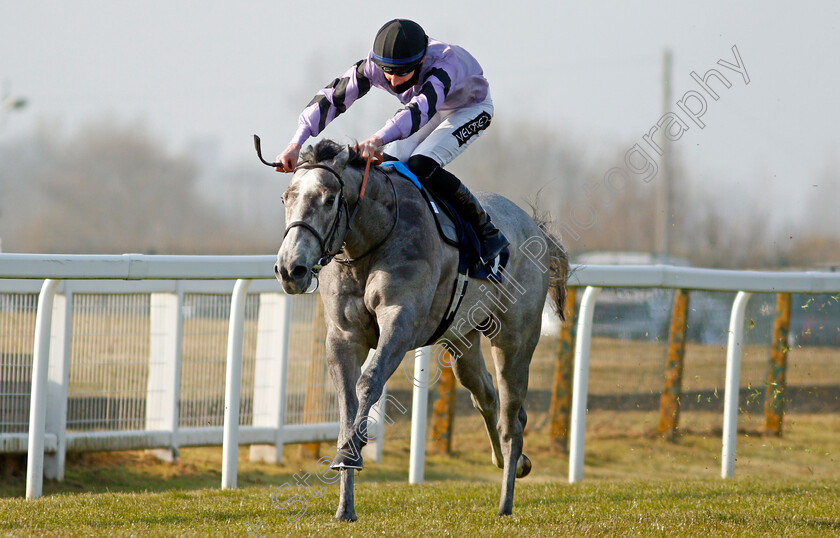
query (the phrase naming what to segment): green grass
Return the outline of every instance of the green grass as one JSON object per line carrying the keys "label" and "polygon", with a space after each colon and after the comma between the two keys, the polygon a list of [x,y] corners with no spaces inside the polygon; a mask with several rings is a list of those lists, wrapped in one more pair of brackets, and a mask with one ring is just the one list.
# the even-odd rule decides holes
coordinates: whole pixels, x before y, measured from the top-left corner
{"label": "green grass", "polygon": [[[356,505],[359,522],[341,525],[332,521],[338,498],[338,486],[324,485],[313,476],[308,483],[324,490],[320,498],[307,497],[306,513],[292,522],[296,509],[273,506],[271,494],[284,483],[294,484],[293,474],[303,471],[315,474],[315,461],[300,456],[296,447],[287,445],[283,466],[248,462],[248,448],[241,448],[237,491],[220,491],[221,448],[184,448],[178,464],[165,464],[142,452],[98,453],[73,456],[68,462],[66,481],[45,483],[45,497],[34,501],[23,500],[24,483],[22,475],[5,476],[0,488],[0,535],[249,535],[249,530],[267,536],[307,535],[330,536],[406,535],[505,536],[577,535],[734,535],[835,536],[840,534],[840,420],[835,414],[793,415],[786,418],[786,434],[782,438],[761,436],[753,426],[761,417],[742,417],[742,433],[738,439],[736,479],[720,480],[719,414],[693,414],[676,442],[663,441],[642,426],[655,418],[656,413],[594,411],[589,415],[584,482],[570,486],[567,480],[568,456],[550,452],[544,430],[534,429],[526,435],[526,450],[535,464],[531,476],[517,482],[513,517],[496,518],[501,473],[490,464],[488,445],[476,414],[466,410],[456,418],[455,454],[427,456],[425,485],[407,485],[409,423],[406,419],[389,427],[383,464],[368,464],[357,480]],[[305,491],[297,486],[282,491],[277,498],[282,503]]]}
{"label": "green grass", "polygon": [[840,531],[840,485],[835,481],[822,479],[803,484],[793,480],[760,480],[749,478],[726,482],[707,480],[597,482],[572,486],[555,483],[521,483],[517,488],[517,504],[514,516],[500,519],[495,516],[496,484],[453,481],[411,486],[404,484],[364,483],[356,491],[360,520],[352,524],[332,522],[337,489],[330,487],[320,499],[311,499],[305,514],[294,522],[289,511],[276,510],[269,501],[269,488],[252,487],[234,491],[203,490],[186,492],[58,495],[31,502],[16,500],[4,502],[0,527],[4,533],[31,534],[38,533],[88,535],[248,535],[249,530],[268,536],[307,535],[327,536],[418,535],[455,536],[656,535],[767,535],[790,536],[837,535]]}
{"label": "green grass", "polygon": [[[396,423],[387,429],[384,463],[368,464],[357,480],[356,505],[359,522],[341,525],[331,521],[338,501],[338,486],[326,486],[321,498],[308,497],[305,514],[292,522],[293,509],[273,506],[271,494],[301,471],[315,475],[315,461],[300,456],[296,447],[287,445],[282,466],[248,462],[248,448],[239,449],[238,490],[220,491],[222,447],[182,449],[178,464],[162,463],[143,451],[68,455],[65,482],[45,481],[43,499],[24,501],[24,468],[0,465],[0,535],[170,535],[185,536],[261,534],[265,536],[310,535],[324,536],[413,535],[497,536],[594,535],[702,535],[839,536],[840,532],[840,417],[836,411],[807,414],[800,412],[786,414],[783,438],[761,436],[764,418],[760,411],[740,414],[735,479],[720,480],[722,414],[712,408],[722,394],[725,349],[719,346],[688,346],[684,390],[702,391],[703,405],[682,412],[680,434],[670,443],[654,434],[659,419],[657,410],[591,410],[587,415],[584,482],[568,485],[568,456],[548,450],[546,403],[528,402],[529,419],[524,448],[535,464],[530,476],[517,482],[513,517],[496,518],[501,472],[490,464],[489,447],[479,415],[467,406],[458,407],[452,455],[427,455],[425,485],[408,486],[409,417],[395,414]],[[589,394],[643,396],[661,391],[664,343],[594,340]],[[788,381],[800,387],[840,383],[840,365],[834,348],[798,348],[791,350]],[[763,396],[769,346],[746,346],[741,384],[755,387],[756,399]],[[531,395],[551,387],[556,340],[545,339],[531,365]],[[411,386],[399,371],[388,384],[397,391]],[[304,491],[298,486],[284,490],[278,498],[281,503]],[[314,477],[309,482],[318,489],[322,484]]]}

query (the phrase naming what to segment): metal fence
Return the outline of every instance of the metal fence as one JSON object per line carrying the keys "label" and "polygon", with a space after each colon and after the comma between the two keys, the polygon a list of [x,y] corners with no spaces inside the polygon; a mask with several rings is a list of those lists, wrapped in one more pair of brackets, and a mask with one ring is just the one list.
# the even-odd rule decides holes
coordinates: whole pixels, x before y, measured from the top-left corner
{"label": "metal fence", "polygon": [[0,298],[0,354],[0,434],[27,432],[32,370],[32,345],[34,332],[38,293],[1,293]]}
{"label": "metal fence", "polygon": [[[111,431],[144,429],[145,405],[149,363],[157,359],[149,356],[149,296],[145,294],[102,295],[101,294],[75,294],[73,301],[70,365],[68,375],[66,427],[68,431]],[[154,392],[150,397],[158,396]]]}
{"label": "metal fence", "polygon": [[727,478],[734,475],[742,357],[747,340],[746,336],[755,326],[754,319],[745,324],[748,303],[753,294],[772,293],[837,294],[840,290],[840,274],[828,272],[771,272],[715,270],[664,266],[595,266],[587,271],[580,271],[571,278],[574,284],[585,288],[581,299],[576,330],[576,335],[569,443],[570,447],[569,482],[577,482],[583,479],[583,455],[590,368],[590,355],[597,300],[604,288],[611,289],[631,287],[645,289],[672,289],[735,292],[727,329],[725,379],[722,389],[723,407],[723,421],[721,467],[721,476]]}
{"label": "metal fence", "polygon": [[[40,472],[61,478],[65,450],[162,448],[175,453],[178,446],[224,444],[222,487],[235,487],[237,443],[252,445],[251,458],[279,462],[283,443],[334,440],[338,430],[335,400],[323,363],[324,335],[315,320],[322,318],[316,296],[289,298],[280,292],[270,272],[272,257],[181,257],[129,255],[108,257],[0,255],[0,306],[2,337],[0,451],[28,451],[27,497],[40,496]],[[779,273],[705,270],[664,266],[644,267],[579,266],[570,284],[584,289],[578,318],[571,428],[570,481],[582,479],[583,441],[595,301],[602,288],[688,289],[695,293],[736,293],[726,331],[722,476],[732,476],[742,349],[756,323],[744,324],[750,292],[834,293],[840,290],[840,275],[824,273]],[[416,353],[414,370],[420,377],[413,387],[410,482],[422,481],[430,355],[427,350]],[[46,452],[50,456],[42,469],[37,459]],[[40,286],[37,313],[32,313]],[[751,303],[765,309],[758,297]],[[67,279],[60,284],[49,276]],[[381,432],[376,438],[381,451]]]}
{"label": "metal fence", "polygon": [[[164,356],[150,353],[151,290],[161,290],[161,284],[149,283],[147,292],[136,292],[143,287],[135,283],[126,283],[134,292],[102,294],[72,291],[74,287],[87,289],[104,283],[68,281],[58,290],[61,295],[72,298],[66,426],[68,432],[144,430],[149,418],[147,402],[163,397],[164,388],[149,386],[149,369],[164,367]],[[224,293],[184,293],[180,369],[179,428],[223,427],[225,363],[231,296]],[[289,339],[287,403],[284,424],[336,423],[338,419],[337,403],[323,357],[323,326],[321,312],[316,312],[318,295],[307,295],[292,300]],[[37,293],[11,293],[3,289],[37,287],[41,282],[0,280],[0,434],[22,434],[28,432],[32,375],[32,359]],[[255,379],[258,316],[261,293],[251,293],[246,301],[239,422],[244,426],[254,425],[254,390],[277,390],[272,379]],[[0,441],[0,451],[21,452],[26,448],[20,444]],[[204,289],[230,290],[232,282],[200,283]],[[170,287],[190,288],[187,282],[171,282]]]}
{"label": "metal fence", "polygon": [[[225,406],[230,397],[229,374],[232,338],[242,347],[236,367],[240,381],[234,406],[239,412],[233,439],[252,446],[252,459],[280,461],[283,443],[323,441],[337,436],[337,405],[323,359],[323,314],[315,308],[320,302],[318,295],[290,298],[283,294],[270,271],[273,260],[267,257],[221,258],[224,268],[204,270],[205,278],[181,266],[148,280],[117,280],[120,270],[103,275],[114,280],[80,280],[0,279],[0,452],[32,452],[32,430],[42,426],[43,475],[63,480],[65,452],[83,450],[155,449],[161,457],[175,457],[180,446],[219,445],[229,437]],[[44,426],[31,422],[36,413],[39,344],[49,349],[42,401]],[[241,335],[231,336],[235,282],[247,282]],[[45,335],[39,335],[39,308],[50,313]],[[121,257],[75,257],[79,263],[108,262]],[[27,477],[27,496],[39,496],[39,487],[30,495],[30,474],[41,475],[31,464]],[[243,275],[260,277],[252,282],[223,279]],[[54,292],[51,306],[39,304],[40,300]],[[195,276],[198,280],[171,280],[174,275]],[[3,273],[18,273],[13,264]],[[97,275],[95,263],[88,273]],[[126,272],[138,267],[129,263]],[[227,479],[235,487],[235,477]]]}

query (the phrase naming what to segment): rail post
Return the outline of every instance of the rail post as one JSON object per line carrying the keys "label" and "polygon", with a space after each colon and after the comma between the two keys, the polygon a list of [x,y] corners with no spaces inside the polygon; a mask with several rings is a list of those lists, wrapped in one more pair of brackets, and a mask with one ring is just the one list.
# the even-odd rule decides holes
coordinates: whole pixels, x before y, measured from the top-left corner
{"label": "rail post", "polygon": [[415,350],[414,361],[412,411],[410,447],[409,484],[422,484],[424,480],[427,411],[429,384],[429,371],[431,360],[431,345]]}
{"label": "rail post", "polygon": [[788,336],[791,312],[791,293],[778,293],[776,307],[776,317],[774,322],[773,337],[764,407],[765,413],[765,432],[782,436],[782,427],[784,408],[784,402],[786,386],[786,375],[788,347]]}
{"label": "rail post", "polygon": [[739,392],[741,364],[741,354],[745,330],[744,325],[745,310],[752,293],[739,291],[733,303],[730,319],[727,353],[722,442],[721,473],[722,478],[730,478],[734,476],[737,433],[737,426],[739,399]]}
{"label": "rail post", "polygon": [[589,366],[592,326],[595,303],[602,287],[588,286],[583,294],[579,311],[577,335],[575,348],[570,436],[569,482],[574,483],[582,481],[583,477],[586,407],[587,403]]}
{"label": "rail post", "polygon": [[675,290],[669,334],[669,340],[664,385],[660,400],[660,414],[658,432],[668,439],[673,439],[678,428],[681,405],[682,387],[682,380],[684,368],[685,344],[689,298],[688,291],[684,289]]}
{"label": "rail post", "polygon": [[34,349],[28,443],[28,451],[26,482],[26,499],[33,499],[41,497],[43,488],[44,466],[44,441],[47,400],[47,385],[49,365],[49,355],[53,306],[57,287],[60,281],[52,279],[46,279],[43,283],[40,291],[36,316]]}
{"label": "rail post", "polygon": [[456,404],[456,385],[452,362],[453,358],[450,352],[441,345],[437,350],[447,359],[440,362],[441,373],[436,389],[438,398],[434,403],[432,408],[431,443],[431,451],[448,455],[451,451],[453,427]]}
{"label": "rail post", "polygon": [[68,403],[68,390],[72,329],[73,294],[65,280],[63,293],[55,295],[51,325],[51,337],[47,393],[47,407],[45,419],[45,433],[54,433],[57,441],[56,453],[44,453],[44,478],[64,481],[65,472],[67,437],[66,425]]}
{"label": "rail post", "polygon": [[247,292],[252,280],[238,279],[234,287],[230,314],[226,363],[224,423],[223,434],[223,455],[221,485],[222,489],[235,489],[237,485],[239,419],[241,388],[242,360],[245,308]]}
{"label": "rail post", "polygon": [[572,377],[573,351],[575,345],[576,329],[575,305],[576,299],[576,288],[568,287],[564,314],[565,322],[561,324],[559,334],[549,413],[549,448],[553,451],[561,451],[566,452],[568,448],[568,438],[572,391],[571,381]]}

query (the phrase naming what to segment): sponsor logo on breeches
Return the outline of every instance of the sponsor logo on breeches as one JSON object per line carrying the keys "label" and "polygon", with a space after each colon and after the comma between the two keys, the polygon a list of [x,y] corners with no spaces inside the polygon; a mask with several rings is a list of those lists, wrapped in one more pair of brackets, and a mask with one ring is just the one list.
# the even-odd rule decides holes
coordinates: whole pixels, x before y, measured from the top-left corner
{"label": "sponsor logo on breeches", "polygon": [[452,134],[458,141],[460,147],[471,138],[479,133],[490,125],[492,117],[485,111],[480,114],[476,117],[457,129]]}

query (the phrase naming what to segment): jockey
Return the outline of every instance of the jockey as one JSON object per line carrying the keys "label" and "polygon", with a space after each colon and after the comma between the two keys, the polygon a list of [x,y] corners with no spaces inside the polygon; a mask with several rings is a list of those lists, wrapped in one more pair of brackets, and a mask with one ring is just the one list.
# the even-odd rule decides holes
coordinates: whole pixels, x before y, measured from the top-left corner
{"label": "jockey", "polygon": [[342,113],[373,86],[391,93],[405,105],[376,132],[356,147],[364,158],[372,156],[377,148],[383,146],[388,159],[404,161],[422,184],[450,202],[474,227],[481,243],[481,257],[484,264],[491,262],[509,243],[502,233],[495,227],[477,199],[459,179],[443,168],[469,146],[490,124],[494,110],[487,82],[477,61],[463,48],[428,38],[421,26],[411,20],[395,19],[385,24],[376,35],[372,49],[367,56],[319,91],[299,116],[298,127],[289,145],[276,159],[283,165],[275,169],[282,172],[294,172],[302,145],[309,137],[319,135],[329,122]]}

